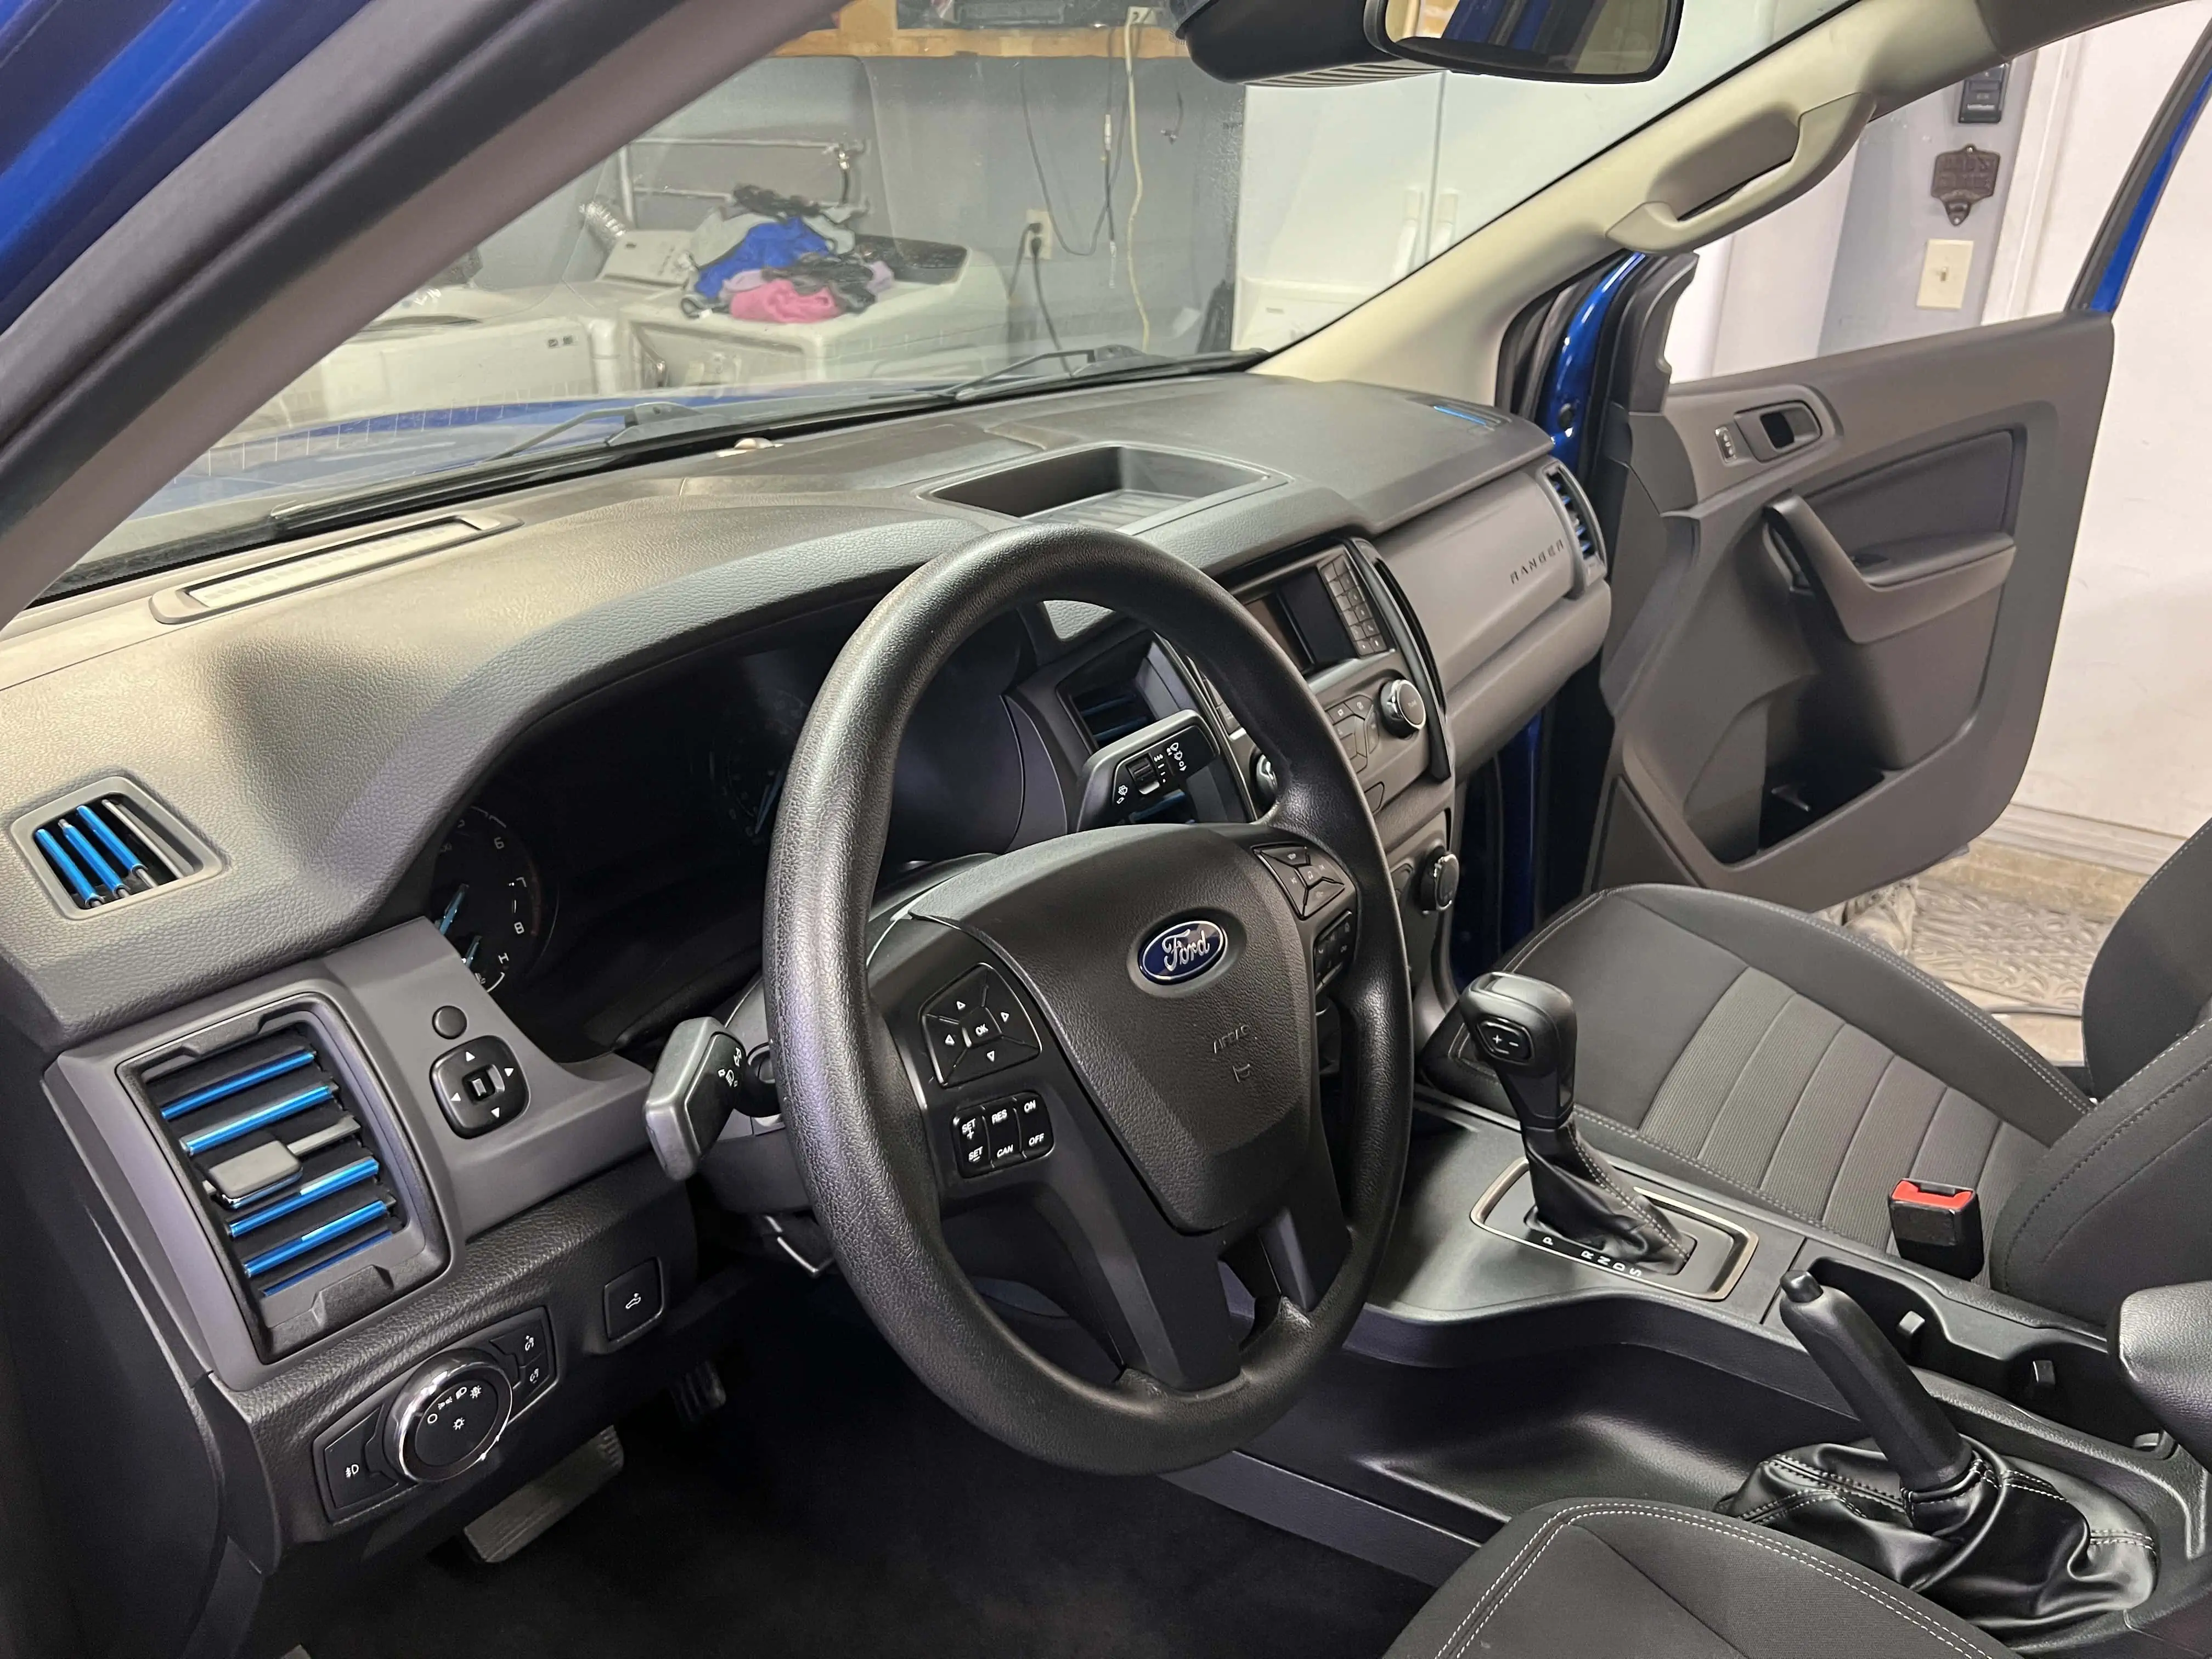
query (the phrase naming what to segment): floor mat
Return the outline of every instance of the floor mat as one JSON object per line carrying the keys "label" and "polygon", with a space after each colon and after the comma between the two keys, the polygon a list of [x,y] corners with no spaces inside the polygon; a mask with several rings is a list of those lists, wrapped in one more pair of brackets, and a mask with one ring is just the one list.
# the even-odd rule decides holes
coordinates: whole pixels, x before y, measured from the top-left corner
{"label": "floor mat", "polygon": [[629,1466],[602,1492],[507,1565],[486,1570],[444,1549],[307,1644],[313,1659],[711,1659],[720,1656],[1071,1656],[1348,1659],[1382,1653],[1426,1596],[1422,1585],[1283,1533],[1154,1480],[1074,1475],[1027,1459],[981,1435],[927,1394],[833,1285],[767,1310],[725,1367],[732,1405],[689,1435],[659,1407],[622,1425]]}

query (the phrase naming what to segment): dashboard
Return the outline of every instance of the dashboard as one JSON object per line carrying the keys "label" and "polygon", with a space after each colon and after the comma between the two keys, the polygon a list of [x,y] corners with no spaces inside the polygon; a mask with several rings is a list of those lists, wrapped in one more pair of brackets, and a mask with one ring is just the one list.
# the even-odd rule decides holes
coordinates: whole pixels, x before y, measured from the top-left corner
{"label": "dashboard", "polygon": [[[751,1060],[765,1056],[762,901],[782,775],[817,690],[868,608],[915,565],[1013,521],[1104,524],[1141,538],[1222,580],[1306,678],[1364,788],[1396,881],[1420,1022],[1444,1012],[1450,857],[1462,850],[1468,780],[1601,647],[1610,600],[1588,507],[1537,428],[1494,412],[1393,390],[1242,374],[1054,393],[659,462],[141,579],[37,608],[0,634],[0,792],[14,855],[0,859],[0,1073],[11,1096],[9,1245],[45,1319],[100,1329],[103,1341],[25,1365],[25,1407],[51,1461],[64,1555],[116,1618],[183,1635],[218,1619],[272,1654],[290,1644],[300,1608],[385,1551],[450,1531],[714,1348],[766,1251],[808,1264],[804,1196],[771,1092],[731,1122],[687,1188],[650,1153],[643,1110],[654,1060],[680,1021],[719,1016]],[[1246,820],[1266,809],[1272,769],[1203,667],[1125,617],[1061,601],[995,619],[923,691],[898,753],[854,757],[896,779],[881,890],[893,895],[950,865],[1106,823]],[[467,1386],[504,1401],[497,1443],[442,1468],[408,1437],[439,1390]],[[150,1466],[189,1471],[117,1541],[110,1494]],[[95,820],[135,863],[111,889],[74,849]]]}

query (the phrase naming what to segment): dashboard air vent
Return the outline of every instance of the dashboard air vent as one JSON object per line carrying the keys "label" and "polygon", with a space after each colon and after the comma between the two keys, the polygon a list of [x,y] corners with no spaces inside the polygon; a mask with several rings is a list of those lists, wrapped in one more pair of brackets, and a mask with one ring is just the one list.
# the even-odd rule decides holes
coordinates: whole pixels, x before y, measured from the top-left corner
{"label": "dashboard air vent", "polygon": [[100,793],[39,819],[30,830],[29,841],[75,908],[83,911],[120,902],[173,883],[199,868],[201,860],[174,837],[156,828],[157,816],[143,802],[118,791]]}
{"label": "dashboard air vent", "polygon": [[1543,478],[1557,500],[1583,559],[1602,567],[1603,555],[1585,498],[1563,466],[1554,464],[1543,469]]}
{"label": "dashboard air vent", "polygon": [[[391,1294],[390,1277],[376,1273],[341,1297],[334,1291],[359,1265],[322,1277],[396,1237],[408,1227],[407,1206],[388,1145],[330,1036],[302,1012],[267,1024],[261,1034],[200,1055],[149,1067],[137,1080],[205,1215],[232,1277],[275,1352],[296,1346],[332,1321],[362,1312]],[[314,1304],[325,1290],[347,1304],[339,1310]]]}
{"label": "dashboard air vent", "polygon": [[1069,702],[1096,750],[1152,724],[1156,716],[1133,681],[1121,680],[1070,692]]}

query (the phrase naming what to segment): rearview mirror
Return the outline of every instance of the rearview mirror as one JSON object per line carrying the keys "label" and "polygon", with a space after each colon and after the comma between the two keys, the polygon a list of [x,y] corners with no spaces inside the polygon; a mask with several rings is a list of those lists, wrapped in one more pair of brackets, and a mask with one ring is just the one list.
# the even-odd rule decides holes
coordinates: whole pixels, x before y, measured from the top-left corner
{"label": "rearview mirror", "polygon": [[1523,79],[1619,83],[1649,79],[1662,70],[1674,46],[1682,0],[1369,0],[1365,27],[1372,44],[1401,58],[1446,69]]}

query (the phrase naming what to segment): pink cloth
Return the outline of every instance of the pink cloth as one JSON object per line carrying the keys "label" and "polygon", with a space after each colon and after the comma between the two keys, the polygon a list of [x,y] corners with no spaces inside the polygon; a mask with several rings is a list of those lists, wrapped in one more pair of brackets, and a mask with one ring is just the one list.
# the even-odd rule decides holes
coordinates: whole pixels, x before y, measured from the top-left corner
{"label": "pink cloth", "polygon": [[836,295],[825,288],[810,294],[799,293],[788,279],[775,279],[731,292],[728,313],[735,319],[782,323],[809,323],[831,319],[842,313]]}

